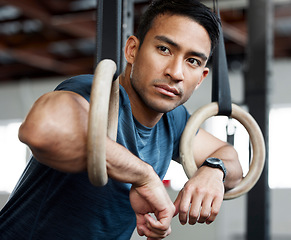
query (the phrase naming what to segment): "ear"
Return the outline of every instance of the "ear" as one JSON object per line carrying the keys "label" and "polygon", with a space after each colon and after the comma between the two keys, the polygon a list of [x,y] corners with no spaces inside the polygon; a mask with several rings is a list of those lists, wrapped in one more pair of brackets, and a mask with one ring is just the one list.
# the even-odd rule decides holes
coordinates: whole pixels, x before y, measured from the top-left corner
{"label": "ear", "polygon": [[136,56],[138,52],[140,42],[137,37],[133,36],[130,36],[127,41],[125,47],[124,51],[125,57],[128,63],[133,64]]}
{"label": "ear", "polygon": [[195,90],[199,88],[199,87],[203,81],[207,76],[209,72],[209,68],[205,67],[199,80],[195,88]]}

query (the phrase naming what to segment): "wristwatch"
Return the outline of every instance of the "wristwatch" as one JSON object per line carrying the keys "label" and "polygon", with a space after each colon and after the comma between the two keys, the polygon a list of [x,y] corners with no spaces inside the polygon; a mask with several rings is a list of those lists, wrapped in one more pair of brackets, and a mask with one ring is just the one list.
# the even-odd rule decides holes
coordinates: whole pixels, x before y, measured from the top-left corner
{"label": "wristwatch", "polygon": [[214,168],[218,168],[223,171],[224,176],[223,177],[223,183],[225,179],[225,178],[227,174],[227,173],[226,169],[222,160],[217,158],[211,157],[209,158],[207,158],[201,166],[201,167],[204,166],[208,166]]}

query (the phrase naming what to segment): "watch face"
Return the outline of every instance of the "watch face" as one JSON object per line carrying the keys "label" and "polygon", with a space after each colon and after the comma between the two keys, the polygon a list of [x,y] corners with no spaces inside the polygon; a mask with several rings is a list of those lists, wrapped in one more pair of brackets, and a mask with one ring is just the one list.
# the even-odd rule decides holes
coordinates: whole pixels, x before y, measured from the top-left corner
{"label": "watch face", "polygon": [[223,178],[223,182],[227,173],[226,168],[225,170],[224,164],[222,160],[214,157],[211,158],[207,158],[203,164],[202,163],[202,167],[204,165],[210,166],[208,167],[218,168],[222,170],[224,175]]}
{"label": "watch face", "polygon": [[222,161],[220,159],[214,158],[210,158],[209,161],[210,162],[214,164],[218,164]]}

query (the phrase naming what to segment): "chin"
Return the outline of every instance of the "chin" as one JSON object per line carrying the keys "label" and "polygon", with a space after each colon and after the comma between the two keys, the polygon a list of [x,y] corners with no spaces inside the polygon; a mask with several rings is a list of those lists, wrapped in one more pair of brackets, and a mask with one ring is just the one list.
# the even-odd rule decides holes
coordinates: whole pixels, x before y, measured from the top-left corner
{"label": "chin", "polygon": [[155,111],[159,113],[165,113],[169,112],[173,110],[177,107],[179,106],[179,104],[170,106],[169,104],[163,104],[165,105],[159,104],[157,105],[152,105],[150,108]]}
{"label": "chin", "polygon": [[182,104],[182,99],[171,99],[162,97],[156,98],[156,96],[152,96],[147,98],[142,98],[147,107],[158,113],[166,113],[171,111]]}

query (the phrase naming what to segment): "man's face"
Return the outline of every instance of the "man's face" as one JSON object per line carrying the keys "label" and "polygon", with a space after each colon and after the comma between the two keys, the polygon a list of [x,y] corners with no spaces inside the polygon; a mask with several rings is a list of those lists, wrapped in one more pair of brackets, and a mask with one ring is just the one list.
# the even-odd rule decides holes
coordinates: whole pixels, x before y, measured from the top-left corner
{"label": "man's face", "polygon": [[143,43],[137,53],[132,64],[132,69],[130,78],[132,87],[140,100],[150,109],[160,113],[164,113],[172,110],[187,101],[193,92],[201,83],[203,79],[207,76],[209,69],[205,67],[210,53],[211,45],[210,39],[206,30],[200,25],[189,18],[182,16],[168,14],[158,16],[154,21],[152,27],[146,35]]}

